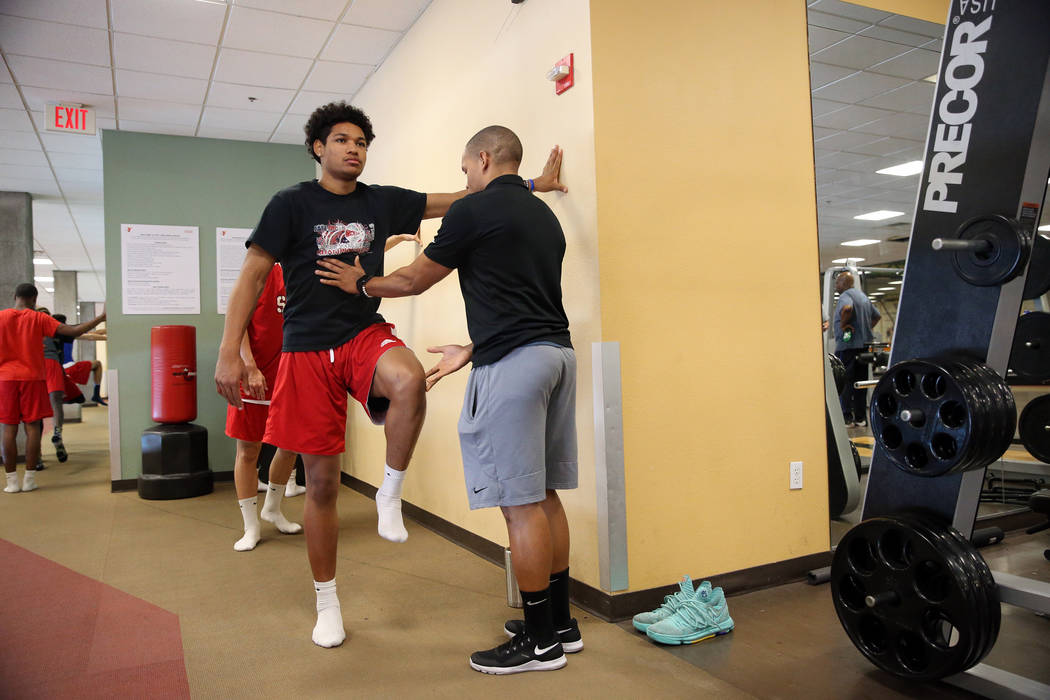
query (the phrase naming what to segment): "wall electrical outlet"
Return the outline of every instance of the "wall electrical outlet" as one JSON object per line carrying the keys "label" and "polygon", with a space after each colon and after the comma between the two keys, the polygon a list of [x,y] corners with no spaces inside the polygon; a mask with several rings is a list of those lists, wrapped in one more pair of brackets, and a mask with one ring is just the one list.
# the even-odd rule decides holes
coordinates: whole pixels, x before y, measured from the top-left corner
{"label": "wall electrical outlet", "polygon": [[789,483],[789,489],[794,490],[803,489],[803,462],[800,461],[790,462]]}

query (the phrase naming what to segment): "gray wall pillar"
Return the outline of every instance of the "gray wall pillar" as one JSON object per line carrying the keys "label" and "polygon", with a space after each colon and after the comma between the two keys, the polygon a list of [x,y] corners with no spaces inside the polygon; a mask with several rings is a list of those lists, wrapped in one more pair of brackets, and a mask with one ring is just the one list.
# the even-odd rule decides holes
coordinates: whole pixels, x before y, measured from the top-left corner
{"label": "gray wall pillar", "polygon": [[[85,360],[97,360],[96,346],[96,342],[90,341],[74,342],[74,360],[78,361]],[[79,302],[79,317],[76,322],[90,321],[97,315],[95,302]]]}
{"label": "gray wall pillar", "polygon": [[73,325],[79,323],[78,318],[79,311],[78,302],[77,271],[65,271],[55,270],[53,274],[54,278],[52,313],[60,313],[66,315],[68,324]]}
{"label": "gray wall pillar", "polygon": [[24,192],[0,192],[0,309],[11,308],[14,303],[13,294],[18,284],[25,282],[33,283],[33,245],[31,196]]}

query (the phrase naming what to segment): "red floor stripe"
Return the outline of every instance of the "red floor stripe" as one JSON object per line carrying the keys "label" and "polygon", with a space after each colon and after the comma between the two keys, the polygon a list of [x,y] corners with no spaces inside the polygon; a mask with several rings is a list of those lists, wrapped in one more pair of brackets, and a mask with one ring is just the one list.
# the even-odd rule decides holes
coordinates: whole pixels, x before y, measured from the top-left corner
{"label": "red floor stripe", "polygon": [[0,646],[0,696],[16,698],[110,698],[119,697],[190,698],[178,619],[174,614],[0,539]]}

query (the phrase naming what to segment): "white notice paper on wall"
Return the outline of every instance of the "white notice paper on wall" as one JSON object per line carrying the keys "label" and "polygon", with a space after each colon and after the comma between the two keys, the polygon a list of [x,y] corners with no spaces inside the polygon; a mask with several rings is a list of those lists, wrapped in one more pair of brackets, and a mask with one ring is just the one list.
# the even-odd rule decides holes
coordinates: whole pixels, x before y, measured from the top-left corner
{"label": "white notice paper on wall", "polygon": [[122,310],[124,314],[200,314],[199,234],[198,227],[133,224],[122,224]]}
{"label": "white notice paper on wall", "polygon": [[220,228],[216,229],[217,302],[217,311],[220,315],[226,313],[229,296],[241,269],[246,252],[245,244],[253,229],[239,228]]}

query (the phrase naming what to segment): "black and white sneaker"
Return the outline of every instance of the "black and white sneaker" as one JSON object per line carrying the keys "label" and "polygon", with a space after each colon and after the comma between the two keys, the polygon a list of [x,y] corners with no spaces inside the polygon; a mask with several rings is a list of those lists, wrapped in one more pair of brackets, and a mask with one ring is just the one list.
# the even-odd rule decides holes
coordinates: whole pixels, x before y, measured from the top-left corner
{"label": "black and white sneaker", "polygon": [[[556,630],[564,652],[567,653],[575,653],[581,651],[584,647],[581,634],[578,625],[577,621],[574,617],[566,629],[560,629]],[[519,619],[507,620],[504,629],[505,632],[510,638],[525,632],[525,624],[524,620]]]}
{"label": "black and white sneaker", "polygon": [[55,449],[57,459],[61,463],[67,462],[68,454],[63,442],[61,435],[53,435],[51,439]]}
{"label": "black and white sneaker", "polygon": [[566,660],[561,643],[557,641],[544,646],[539,645],[523,633],[492,649],[473,653],[470,657],[470,665],[474,670],[489,674],[503,675],[529,671],[546,671],[559,669],[565,666]]}

